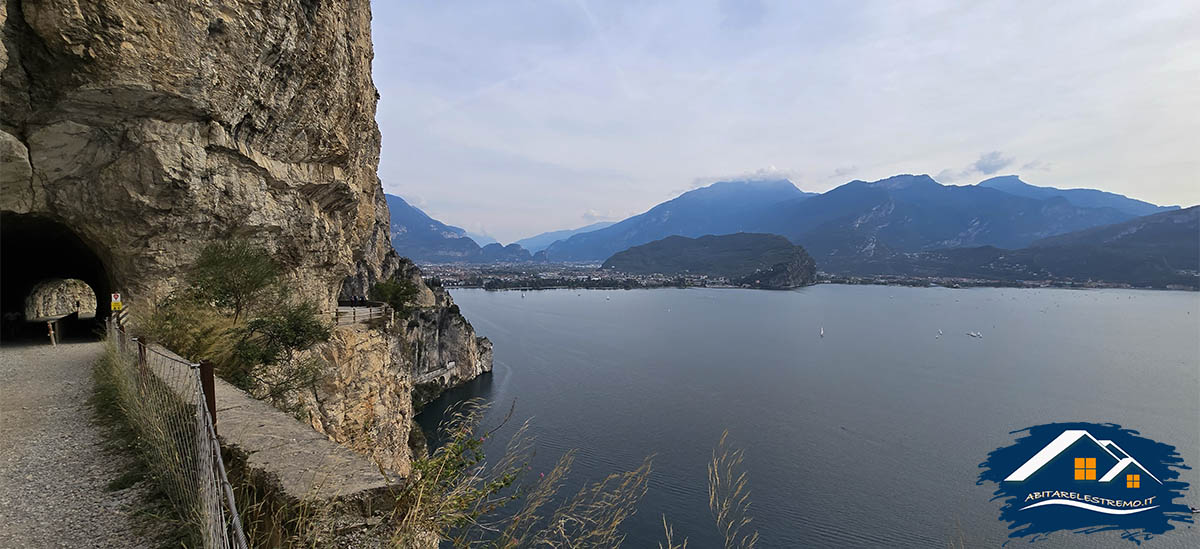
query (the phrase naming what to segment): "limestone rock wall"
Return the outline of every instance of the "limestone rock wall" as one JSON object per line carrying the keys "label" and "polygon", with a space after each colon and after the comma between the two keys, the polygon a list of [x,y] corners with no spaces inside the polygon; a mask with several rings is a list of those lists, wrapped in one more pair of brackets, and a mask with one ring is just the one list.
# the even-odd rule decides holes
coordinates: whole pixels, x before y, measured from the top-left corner
{"label": "limestone rock wall", "polygon": [[412,365],[415,404],[419,407],[440,395],[444,390],[461,384],[493,369],[492,343],[486,338],[477,337],[472,327],[461,314],[448,293],[439,286],[431,290],[436,300],[434,306],[414,310],[407,319],[397,322],[395,329],[404,342],[402,359]]}
{"label": "limestone rock wall", "polygon": [[380,268],[388,249],[367,246],[378,229],[382,191],[376,176],[380,138],[374,119],[377,95],[371,79],[370,1],[289,0],[192,2],[130,2],[122,0],[0,0],[0,212],[39,214],[74,230],[102,259],[115,286],[133,299],[161,297],[177,284],[180,271],[208,240],[238,236],[262,242],[295,273],[295,285],[305,296],[332,304],[343,281],[365,263]]}
{"label": "limestone rock wall", "polygon": [[73,279],[56,279],[43,282],[36,286],[27,298],[25,304],[25,319],[35,319],[65,315],[78,312],[81,317],[95,316],[96,310],[96,297],[91,287],[81,280]]}
{"label": "limestone rock wall", "polygon": [[419,287],[415,314],[388,331],[339,327],[333,341],[316,351],[327,359],[326,381],[311,395],[301,395],[316,430],[374,456],[398,472],[407,472],[415,387],[422,386],[418,400],[491,369],[491,343],[477,337],[443,290],[422,284],[419,269],[390,249],[388,208],[376,173],[381,139],[374,118],[378,95],[371,79],[371,13],[369,0],[227,0],[159,2],[118,0],[0,0],[0,214],[33,214],[68,227],[101,259],[112,287],[134,303],[161,298],[180,285],[183,272],[207,241],[232,237],[247,238],[266,246],[291,274],[297,293],[332,309],[339,295],[364,295],[372,283],[394,275],[410,279]]}
{"label": "limestone rock wall", "polygon": [[426,449],[413,421],[419,407],[447,389],[492,370],[491,343],[485,338],[477,338],[468,323],[450,307],[432,306],[414,311],[408,318],[398,318],[394,327],[384,330],[358,325],[336,327],[332,339],[315,350],[326,366],[322,382],[310,393],[305,392],[292,396],[307,412],[310,425],[330,438],[372,458],[379,464],[402,475],[407,474],[412,456]]}
{"label": "limestone rock wall", "polygon": [[295,396],[308,412],[308,419],[314,429],[358,452],[370,456],[379,464],[401,475],[407,475],[413,451],[409,443],[409,434],[413,427],[412,374],[408,365],[395,359],[398,340],[383,331],[362,326],[344,326],[336,329],[333,338],[315,351],[325,362],[327,368],[323,381],[312,394],[300,394]]}

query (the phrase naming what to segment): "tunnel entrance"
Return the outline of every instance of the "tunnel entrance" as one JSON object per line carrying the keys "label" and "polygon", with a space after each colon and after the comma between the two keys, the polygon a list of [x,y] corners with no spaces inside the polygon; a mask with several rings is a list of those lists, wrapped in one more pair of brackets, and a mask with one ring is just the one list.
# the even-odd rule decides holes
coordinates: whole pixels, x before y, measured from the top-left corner
{"label": "tunnel entrance", "polygon": [[[76,285],[69,300],[71,311],[62,311],[66,315],[59,323],[59,335],[69,338],[94,338],[96,324],[109,314],[108,298],[114,286],[101,258],[75,232],[65,225],[40,215],[3,212],[0,216],[0,310],[3,314],[3,341],[39,339],[48,341],[45,318],[27,318],[27,307],[37,304],[59,285],[71,287],[70,279],[82,281],[90,291],[84,291]],[[46,305],[34,311],[46,312]],[[94,303],[81,303],[88,298]]]}
{"label": "tunnel entrance", "polygon": [[81,319],[92,318],[96,316],[98,300],[93,289],[84,281],[77,279],[54,279],[37,283],[25,300],[25,319],[31,321],[38,321],[61,318],[74,314]]}

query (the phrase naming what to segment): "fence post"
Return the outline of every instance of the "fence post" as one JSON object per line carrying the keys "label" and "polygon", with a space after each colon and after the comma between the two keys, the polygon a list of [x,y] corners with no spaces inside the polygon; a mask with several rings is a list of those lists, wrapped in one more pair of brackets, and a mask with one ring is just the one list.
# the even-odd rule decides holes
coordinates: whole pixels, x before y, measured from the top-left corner
{"label": "fence post", "polygon": [[148,371],[145,340],[140,337],[135,339],[138,346],[138,379],[139,389],[144,393],[146,389],[148,377]]}
{"label": "fence post", "polygon": [[48,335],[52,345],[56,347],[57,343],[55,337],[55,332],[53,326],[53,321],[47,321]]}
{"label": "fence post", "polygon": [[208,411],[215,435],[217,426],[216,404],[215,397],[215,385],[214,366],[209,360],[201,360],[199,368],[202,389],[204,394],[206,407]]}

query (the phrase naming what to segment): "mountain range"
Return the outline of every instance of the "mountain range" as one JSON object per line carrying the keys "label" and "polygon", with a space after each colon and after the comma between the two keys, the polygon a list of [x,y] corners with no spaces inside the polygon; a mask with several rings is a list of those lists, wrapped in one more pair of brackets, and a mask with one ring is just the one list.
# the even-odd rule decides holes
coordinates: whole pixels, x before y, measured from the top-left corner
{"label": "mountain range", "polygon": [[1171,210],[1115,224],[1091,228],[1037,240],[1027,247],[1011,250],[988,246],[866,256],[843,262],[842,273],[864,275],[886,274],[975,278],[1006,280],[1061,280],[1121,282],[1139,286],[1166,287],[1173,286],[1195,288],[1200,287],[1200,205],[1184,209]]}
{"label": "mountain range", "polygon": [[[1029,185],[1016,176],[995,177],[973,185],[942,185],[929,176],[903,174],[871,182],[855,180],[820,194],[803,192],[786,180],[719,182],[681,194],[646,211],[616,223],[540,234],[502,248],[498,243],[480,249],[461,229],[439,223],[397,197],[389,197],[393,222],[393,242],[399,252],[422,262],[515,262],[533,260],[559,262],[601,262],[618,252],[670,236],[696,237],[744,232],[778,234],[807,249],[823,272],[849,274],[960,272],[971,262],[1007,252],[1051,247],[1044,244],[1059,235],[1091,234],[1086,230],[1122,224],[1149,216],[1183,211],[1177,206],[1159,206],[1117,194],[1089,189],[1062,189]],[[1022,269],[1044,264],[1045,252],[1022,252]],[[1131,240],[1124,250],[1127,258],[1131,249],[1155,243]],[[1185,234],[1173,232],[1163,238],[1185,238]],[[1086,244],[1061,244],[1064,249]],[[1187,239],[1162,244],[1176,246]],[[523,243],[538,253],[532,256]],[[1170,257],[1188,259],[1173,253]]]}
{"label": "mountain range", "polygon": [[996,189],[974,185],[960,186],[942,185],[926,175],[900,175],[872,182],[853,181],[805,201],[778,204],[760,218],[757,230],[782,235],[809,250],[824,271],[841,272],[845,261],[891,253],[966,247],[993,246],[1001,248],[1021,248],[1041,238],[1087,228],[1130,220],[1136,215],[1111,207],[1095,208],[1081,207],[1060,196],[1041,199],[1015,195]]}
{"label": "mountain range", "polygon": [[594,231],[608,227],[616,223],[609,221],[603,221],[594,223],[575,229],[553,231],[541,233],[537,235],[516,241],[515,244],[520,245],[531,253],[536,253],[543,250],[558,240],[564,240],[576,234]]}
{"label": "mountain range", "polygon": [[1046,199],[1060,196],[1077,206],[1093,208],[1113,208],[1137,216],[1142,216],[1180,209],[1180,206],[1159,206],[1113,193],[1091,189],[1060,189],[1052,187],[1043,187],[1031,185],[1022,181],[1016,175],[1006,175],[992,178],[982,181],[977,185],[1003,191],[1010,194],[1038,199]]}
{"label": "mountain range", "polygon": [[[605,229],[575,235],[546,247],[548,261],[602,261],[613,253],[671,235],[692,236],[749,232],[779,234],[806,248],[824,269],[837,270],[840,260],[866,255],[988,245],[1004,248],[1021,248],[1040,238],[1131,219],[1156,206],[1110,193],[1066,191],[1028,185],[1014,177],[993,179],[989,185],[950,186],[940,184],[927,175],[900,175],[872,182],[855,180],[818,195],[798,190],[789,181],[722,182],[694,190]],[[1001,185],[1019,194],[998,189],[991,185]],[[1086,206],[1072,202],[1076,197],[1090,205]]]}
{"label": "mountain range", "polygon": [[555,242],[546,248],[546,259],[550,261],[602,261],[618,251],[674,235],[692,237],[743,232],[772,232],[760,230],[758,222],[763,214],[780,204],[803,200],[818,195],[801,191],[788,180],[740,181],[719,182],[687,192],[676,198],[655,206],[648,211],[599,230],[574,235],[566,239]]}
{"label": "mountain range", "polygon": [[393,246],[400,254],[421,263],[490,263],[531,261],[532,255],[516,243],[505,246],[494,242],[481,247],[461,228],[445,224],[429,216],[424,212],[398,196],[387,194],[386,199],[390,213],[390,238]]}

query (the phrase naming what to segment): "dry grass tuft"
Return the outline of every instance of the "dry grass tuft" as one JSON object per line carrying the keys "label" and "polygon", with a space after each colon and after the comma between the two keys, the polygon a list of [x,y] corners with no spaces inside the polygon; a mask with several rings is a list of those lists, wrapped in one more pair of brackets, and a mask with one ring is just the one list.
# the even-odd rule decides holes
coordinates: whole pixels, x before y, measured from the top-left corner
{"label": "dry grass tuft", "polygon": [[709,506],[724,541],[725,549],[741,548],[748,549],[755,547],[759,537],[758,532],[754,530],[748,532],[752,520],[748,512],[751,505],[746,473],[742,471],[743,451],[739,449],[731,450],[727,445],[728,430],[721,436],[708,468],[709,478]]}
{"label": "dry grass tuft", "polygon": [[476,398],[460,404],[450,411],[441,428],[447,442],[431,455],[413,460],[410,477],[396,490],[397,506],[393,543],[398,547],[408,547],[424,543],[431,535],[441,539],[454,539],[465,536],[480,519],[497,510],[515,496],[505,492],[526,468],[530,446],[524,425],[513,437],[503,455],[490,465],[485,463],[482,447],[487,435],[478,435],[477,431],[489,405]]}
{"label": "dry grass tuft", "polygon": [[688,542],[686,538],[680,543],[676,543],[674,540],[674,532],[672,527],[668,523],[665,515],[663,515],[662,519],[664,531],[664,541],[658,544],[658,549],[687,549]]}
{"label": "dry grass tuft", "polygon": [[[395,547],[411,547],[441,539],[459,548],[482,547],[510,548],[523,547],[618,548],[625,539],[618,528],[635,510],[646,489],[651,466],[649,457],[639,468],[629,472],[613,474],[554,506],[574,459],[574,452],[567,452],[553,468],[527,490],[519,485],[532,453],[532,440],[528,435],[528,423],[521,426],[498,458],[484,462],[482,443],[500,427],[479,434],[481,420],[488,406],[477,399],[460,404],[443,423],[441,429],[447,442],[428,457],[414,460],[411,477],[397,491],[397,513],[393,520],[395,534],[392,540]],[[524,500],[520,509],[508,516],[500,511],[505,505],[519,499]],[[501,426],[512,417],[511,409]]]}
{"label": "dry grass tuft", "polygon": [[[611,474],[603,480],[578,492],[576,496],[554,511],[545,527],[533,536],[531,545],[550,548],[619,547],[626,537],[619,530],[619,526],[629,517],[635,513],[637,504],[646,492],[652,458],[648,457],[639,468],[628,472]],[[515,547],[519,545],[513,544],[504,547]]]}
{"label": "dry grass tuft", "polygon": [[230,471],[236,501],[240,512],[244,530],[252,548],[307,548],[324,546],[335,537],[332,518],[333,504],[330,500],[323,500],[314,496],[320,487],[313,486],[313,497],[306,497],[296,503],[276,491],[270,479],[253,479],[244,477],[245,469],[239,466]]}

